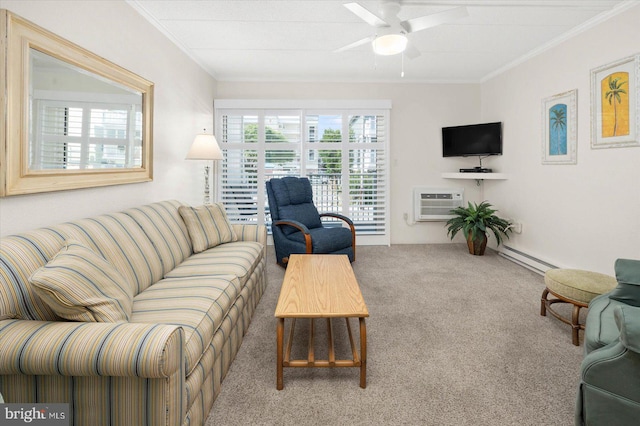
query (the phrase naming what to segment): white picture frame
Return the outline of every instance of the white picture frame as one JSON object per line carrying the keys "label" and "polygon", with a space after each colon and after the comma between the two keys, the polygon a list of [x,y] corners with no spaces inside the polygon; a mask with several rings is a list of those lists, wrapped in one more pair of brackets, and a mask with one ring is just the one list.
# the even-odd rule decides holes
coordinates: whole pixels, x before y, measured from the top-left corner
{"label": "white picture frame", "polygon": [[542,100],[542,164],[552,164],[556,165],[571,164],[577,164],[577,89],[551,96]]}
{"label": "white picture frame", "polygon": [[591,70],[591,149],[626,147],[636,147],[640,145],[640,55],[633,55]]}

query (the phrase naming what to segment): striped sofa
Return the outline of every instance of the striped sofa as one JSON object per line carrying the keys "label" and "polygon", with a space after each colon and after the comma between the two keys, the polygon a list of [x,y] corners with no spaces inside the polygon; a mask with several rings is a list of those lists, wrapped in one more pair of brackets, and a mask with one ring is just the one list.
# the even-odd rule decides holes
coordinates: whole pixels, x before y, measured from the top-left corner
{"label": "striped sofa", "polygon": [[[200,425],[204,423],[227,371],[239,348],[265,287],[266,231],[265,226],[232,224],[239,241],[219,245],[194,255],[188,231],[177,209],[183,204],[176,201],[164,201],[120,212],[70,222],[0,239],[0,391],[6,403],[69,403],[72,425]],[[56,255],[68,240],[78,241],[102,256],[134,287],[130,321],[110,322],[76,322],[62,319],[37,295],[29,277]]]}

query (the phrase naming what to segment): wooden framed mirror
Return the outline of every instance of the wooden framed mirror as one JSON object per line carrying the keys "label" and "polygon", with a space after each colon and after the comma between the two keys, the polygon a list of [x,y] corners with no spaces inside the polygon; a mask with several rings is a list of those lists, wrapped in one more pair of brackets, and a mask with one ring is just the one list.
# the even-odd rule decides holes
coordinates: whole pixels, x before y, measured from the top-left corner
{"label": "wooden framed mirror", "polygon": [[146,80],[6,10],[0,10],[0,65],[6,73],[0,84],[0,116],[4,121],[0,136],[0,196],[7,196],[150,181],[152,177],[152,139],[153,83]]}

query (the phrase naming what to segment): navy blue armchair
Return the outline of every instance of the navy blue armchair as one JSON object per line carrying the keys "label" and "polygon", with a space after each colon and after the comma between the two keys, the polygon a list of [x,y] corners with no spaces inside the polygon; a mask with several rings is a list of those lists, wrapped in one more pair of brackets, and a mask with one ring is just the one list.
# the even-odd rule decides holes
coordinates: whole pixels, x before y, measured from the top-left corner
{"label": "navy blue armchair", "polygon": [[[277,263],[285,267],[290,254],[298,253],[335,254],[347,254],[351,262],[355,261],[355,253],[356,241],[354,224],[348,217],[335,213],[325,213],[319,214],[313,202],[313,196],[311,184],[308,178],[285,177],[283,178],[273,178],[266,182],[266,186],[272,222],[271,228],[276,252]],[[349,227],[335,226],[324,226],[320,218],[324,217],[330,217],[339,219],[345,222]]]}

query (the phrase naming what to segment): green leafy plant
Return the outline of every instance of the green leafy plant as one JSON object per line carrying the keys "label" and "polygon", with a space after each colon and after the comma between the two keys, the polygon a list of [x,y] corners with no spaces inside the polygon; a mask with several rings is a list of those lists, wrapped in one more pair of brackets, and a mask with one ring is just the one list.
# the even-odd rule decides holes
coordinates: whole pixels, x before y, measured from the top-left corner
{"label": "green leafy plant", "polygon": [[491,231],[495,237],[498,245],[502,243],[504,237],[509,238],[508,234],[512,231],[510,222],[495,215],[497,210],[493,209],[491,204],[485,201],[479,204],[469,202],[467,207],[461,207],[451,210],[451,214],[455,216],[447,221],[446,226],[448,226],[448,234],[452,240],[458,232],[462,231],[467,240],[475,243],[486,239],[488,231]]}

